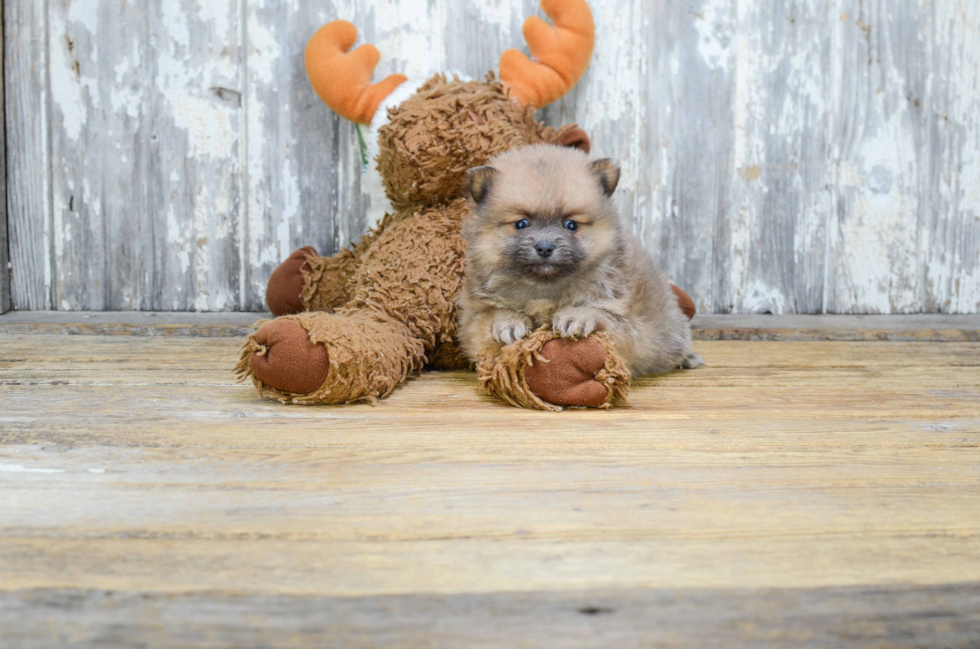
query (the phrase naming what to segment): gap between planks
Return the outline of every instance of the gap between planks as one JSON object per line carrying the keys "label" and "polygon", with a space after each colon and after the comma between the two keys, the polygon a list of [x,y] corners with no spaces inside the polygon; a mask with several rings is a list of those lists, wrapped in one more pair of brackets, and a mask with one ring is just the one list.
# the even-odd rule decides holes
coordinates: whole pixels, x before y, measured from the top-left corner
{"label": "gap between planks", "polygon": [[[920,314],[910,315],[699,315],[691,322],[695,340],[858,341],[980,342],[980,315],[953,315]],[[134,335],[155,336],[240,337],[253,332],[255,323],[274,316],[261,312],[95,312],[15,311],[0,316],[0,334]]]}

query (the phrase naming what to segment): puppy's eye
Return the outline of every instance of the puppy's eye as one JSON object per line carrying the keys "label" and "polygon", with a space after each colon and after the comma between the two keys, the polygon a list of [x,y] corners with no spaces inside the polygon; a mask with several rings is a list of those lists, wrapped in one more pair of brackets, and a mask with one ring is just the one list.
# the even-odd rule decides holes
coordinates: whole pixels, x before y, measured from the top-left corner
{"label": "puppy's eye", "polygon": [[529,226],[529,219],[520,219],[514,223],[514,227],[516,230],[520,230],[524,229]]}
{"label": "puppy's eye", "polygon": [[571,219],[567,219],[563,224],[566,229],[573,232],[577,230],[578,226],[577,222]]}

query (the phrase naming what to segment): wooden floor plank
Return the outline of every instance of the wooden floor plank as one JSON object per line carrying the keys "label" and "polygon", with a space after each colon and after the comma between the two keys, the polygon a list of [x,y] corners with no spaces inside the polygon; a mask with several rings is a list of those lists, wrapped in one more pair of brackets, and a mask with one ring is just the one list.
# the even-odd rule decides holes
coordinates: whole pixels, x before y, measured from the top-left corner
{"label": "wooden floor plank", "polygon": [[809,647],[972,649],[980,642],[980,590],[975,583],[910,589],[904,586],[846,587],[811,589],[716,590],[712,589],[633,589],[481,593],[446,595],[431,593],[348,598],[319,596],[231,595],[222,593],[154,594],[113,591],[41,590],[16,595],[0,593],[0,625],[17,648],[46,649],[50,646],[99,649],[112,646],[185,647],[380,648],[484,649],[495,648],[640,648],[719,649]]}
{"label": "wooden floor plank", "polygon": [[[630,405],[607,411],[536,412],[511,408],[480,393],[472,372],[425,373],[377,404],[328,407],[283,406],[232,380],[237,339],[163,336],[74,336],[18,333],[0,337],[0,645],[25,647],[134,645],[195,646],[458,646],[971,646],[976,643],[980,587],[980,343],[699,341],[708,368],[637,380]],[[534,620],[565,631],[541,637],[530,631]]]}

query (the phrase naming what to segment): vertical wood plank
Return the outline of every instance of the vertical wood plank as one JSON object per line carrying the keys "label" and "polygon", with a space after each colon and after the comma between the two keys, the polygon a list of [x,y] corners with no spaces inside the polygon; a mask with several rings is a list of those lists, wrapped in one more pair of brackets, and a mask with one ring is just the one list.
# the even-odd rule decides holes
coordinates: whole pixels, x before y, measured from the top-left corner
{"label": "vertical wood plank", "polygon": [[[651,248],[671,276],[698,296],[697,305],[702,312],[730,312],[733,305],[727,302],[733,260],[727,255],[732,241],[731,189],[734,148],[735,40],[736,0],[705,0],[687,5],[668,4],[671,20],[658,26],[653,33],[654,42],[673,42],[674,53],[657,67],[659,71],[644,94],[644,101],[657,103],[655,143],[646,154],[651,163],[660,162],[662,183],[650,193],[655,205],[653,212],[663,218],[658,246]],[[664,12],[655,9],[650,16],[651,23]]]}
{"label": "vertical wood plank", "polygon": [[826,36],[830,23],[830,10],[825,0],[788,0],[779,3],[739,2],[734,136],[735,158],[732,173],[733,207],[727,217],[731,238],[727,253],[729,278],[726,303],[739,313],[818,313],[823,309],[826,215],[832,199],[833,165],[830,156],[830,45]]}
{"label": "vertical wood plank", "polygon": [[838,162],[835,203],[829,226],[830,246],[826,311],[834,313],[904,313],[920,311],[922,290],[918,237],[925,204],[921,181],[927,160],[925,105],[929,56],[928,19],[917,0],[839,0],[833,46],[834,86],[833,158]]}
{"label": "vertical wood plank", "polygon": [[11,300],[10,295],[9,251],[7,218],[6,165],[6,153],[4,103],[4,79],[2,62],[3,58],[3,4],[0,2],[0,314],[4,313],[10,309]]}
{"label": "vertical wood plank", "polygon": [[155,216],[152,224],[152,302],[158,310],[232,310],[239,304],[239,266],[238,231],[241,202],[241,97],[243,93],[240,8],[237,3],[201,3],[148,0],[145,23],[148,42],[154,45],[151,56],[148,136],[147,211]]}
{"label": "vertical wood plank", "polygon": [[143,80],[138,68],[134,76],[132,60],[139,62],[144,55],[145,15],[141,4],[88,2],[73,0],[49,2],[49,43],[51,91],[52,241],[54,252],[53,303],[60,310],[110,310],[140,308],[140,288],[139,221],[146,217],[141,198],[145,181],[138,162],[144,101]]}
{"label": "vertical wood plank", "polygon": [[14,309],[51,309],[50,190],[48,87],[47,68],[47,13],[45,0],[20,0],[13,2],[4,2],[4,74],[6,135],[8,230],[10,258],[13,269],[11,280],[11,296]]}
{"label": "vertical wood plank", "polygon": [[247,0],[244,7],[247,28],[246,81],[247,145],[246,165],[248,199],[243,221],[244,244],[241,261],[243,277],[243,310],[265,310],[265,290],[269,275],[292,250],[304,245],[314,245],[321,254],[329,255],[359,236],[364,227],[364,208],[360,193],[360,158],[354,126],[328,109],[310,88],[303,63],[303,51],[310,36],[324,23],[342,16],[358,25],[364,42],[362,19],[354,8],[304,0],[284,5],[274,0]]}
{"label": "vertical wood plank", "polygon": [[240,268],[239,231],[243,198],[241,151],[244,123],[242,111],[244,87],[241,6],[238,2],[219,3],[166,0],[147,0],[147,17],[142,27],[148,30],[148,41],[152,46],[152,92],[150,96],[150,161],[147,175],[149,212],[153,215],[153,308],[161,310],[235,310],[240,304]]}
{"label": "vertical wood plank", "polygon": [[923,173],[922,188],[927,201],[924,211],[919,253],[923,261],[923,283],[922,310],[952,313],[980,313],[980,4],[966,0],[932,3],[931,29],[932,51],[927,119],[928,127],[928,166]]}

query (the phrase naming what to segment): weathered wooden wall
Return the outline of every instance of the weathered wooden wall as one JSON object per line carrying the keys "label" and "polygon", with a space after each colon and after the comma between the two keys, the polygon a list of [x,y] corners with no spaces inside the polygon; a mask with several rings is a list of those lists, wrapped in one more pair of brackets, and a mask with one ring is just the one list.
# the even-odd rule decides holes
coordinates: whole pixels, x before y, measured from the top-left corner
{"label": "weathered wooden wall", "polygon": [[[625,167],[618,198],[646,244],[673,278],[695,296],[702,312],[978,312],[980,300],[980,2],[966,0],[594,0],[598,39],[592,65],[575,91],[541,113],[549,123],[578,122],[592,134],[595,154],[619,157]],[[401,70],[414,76],[448,66],[476,76],[492,68],[506,47],[523,47],[520,23],[538,10],[535,0],[245,0],[229,3],[180,0],[5,0],[10,229],[15,308],[221,310],[262,308],[265,280],[281,258],[304,243],[328,252],[356,237],[365,227],[355,132],[318,101],[305,80],[301,57],[306,38],[321,24],[336,17],[350,18],[383,53],[378,74]]]}

